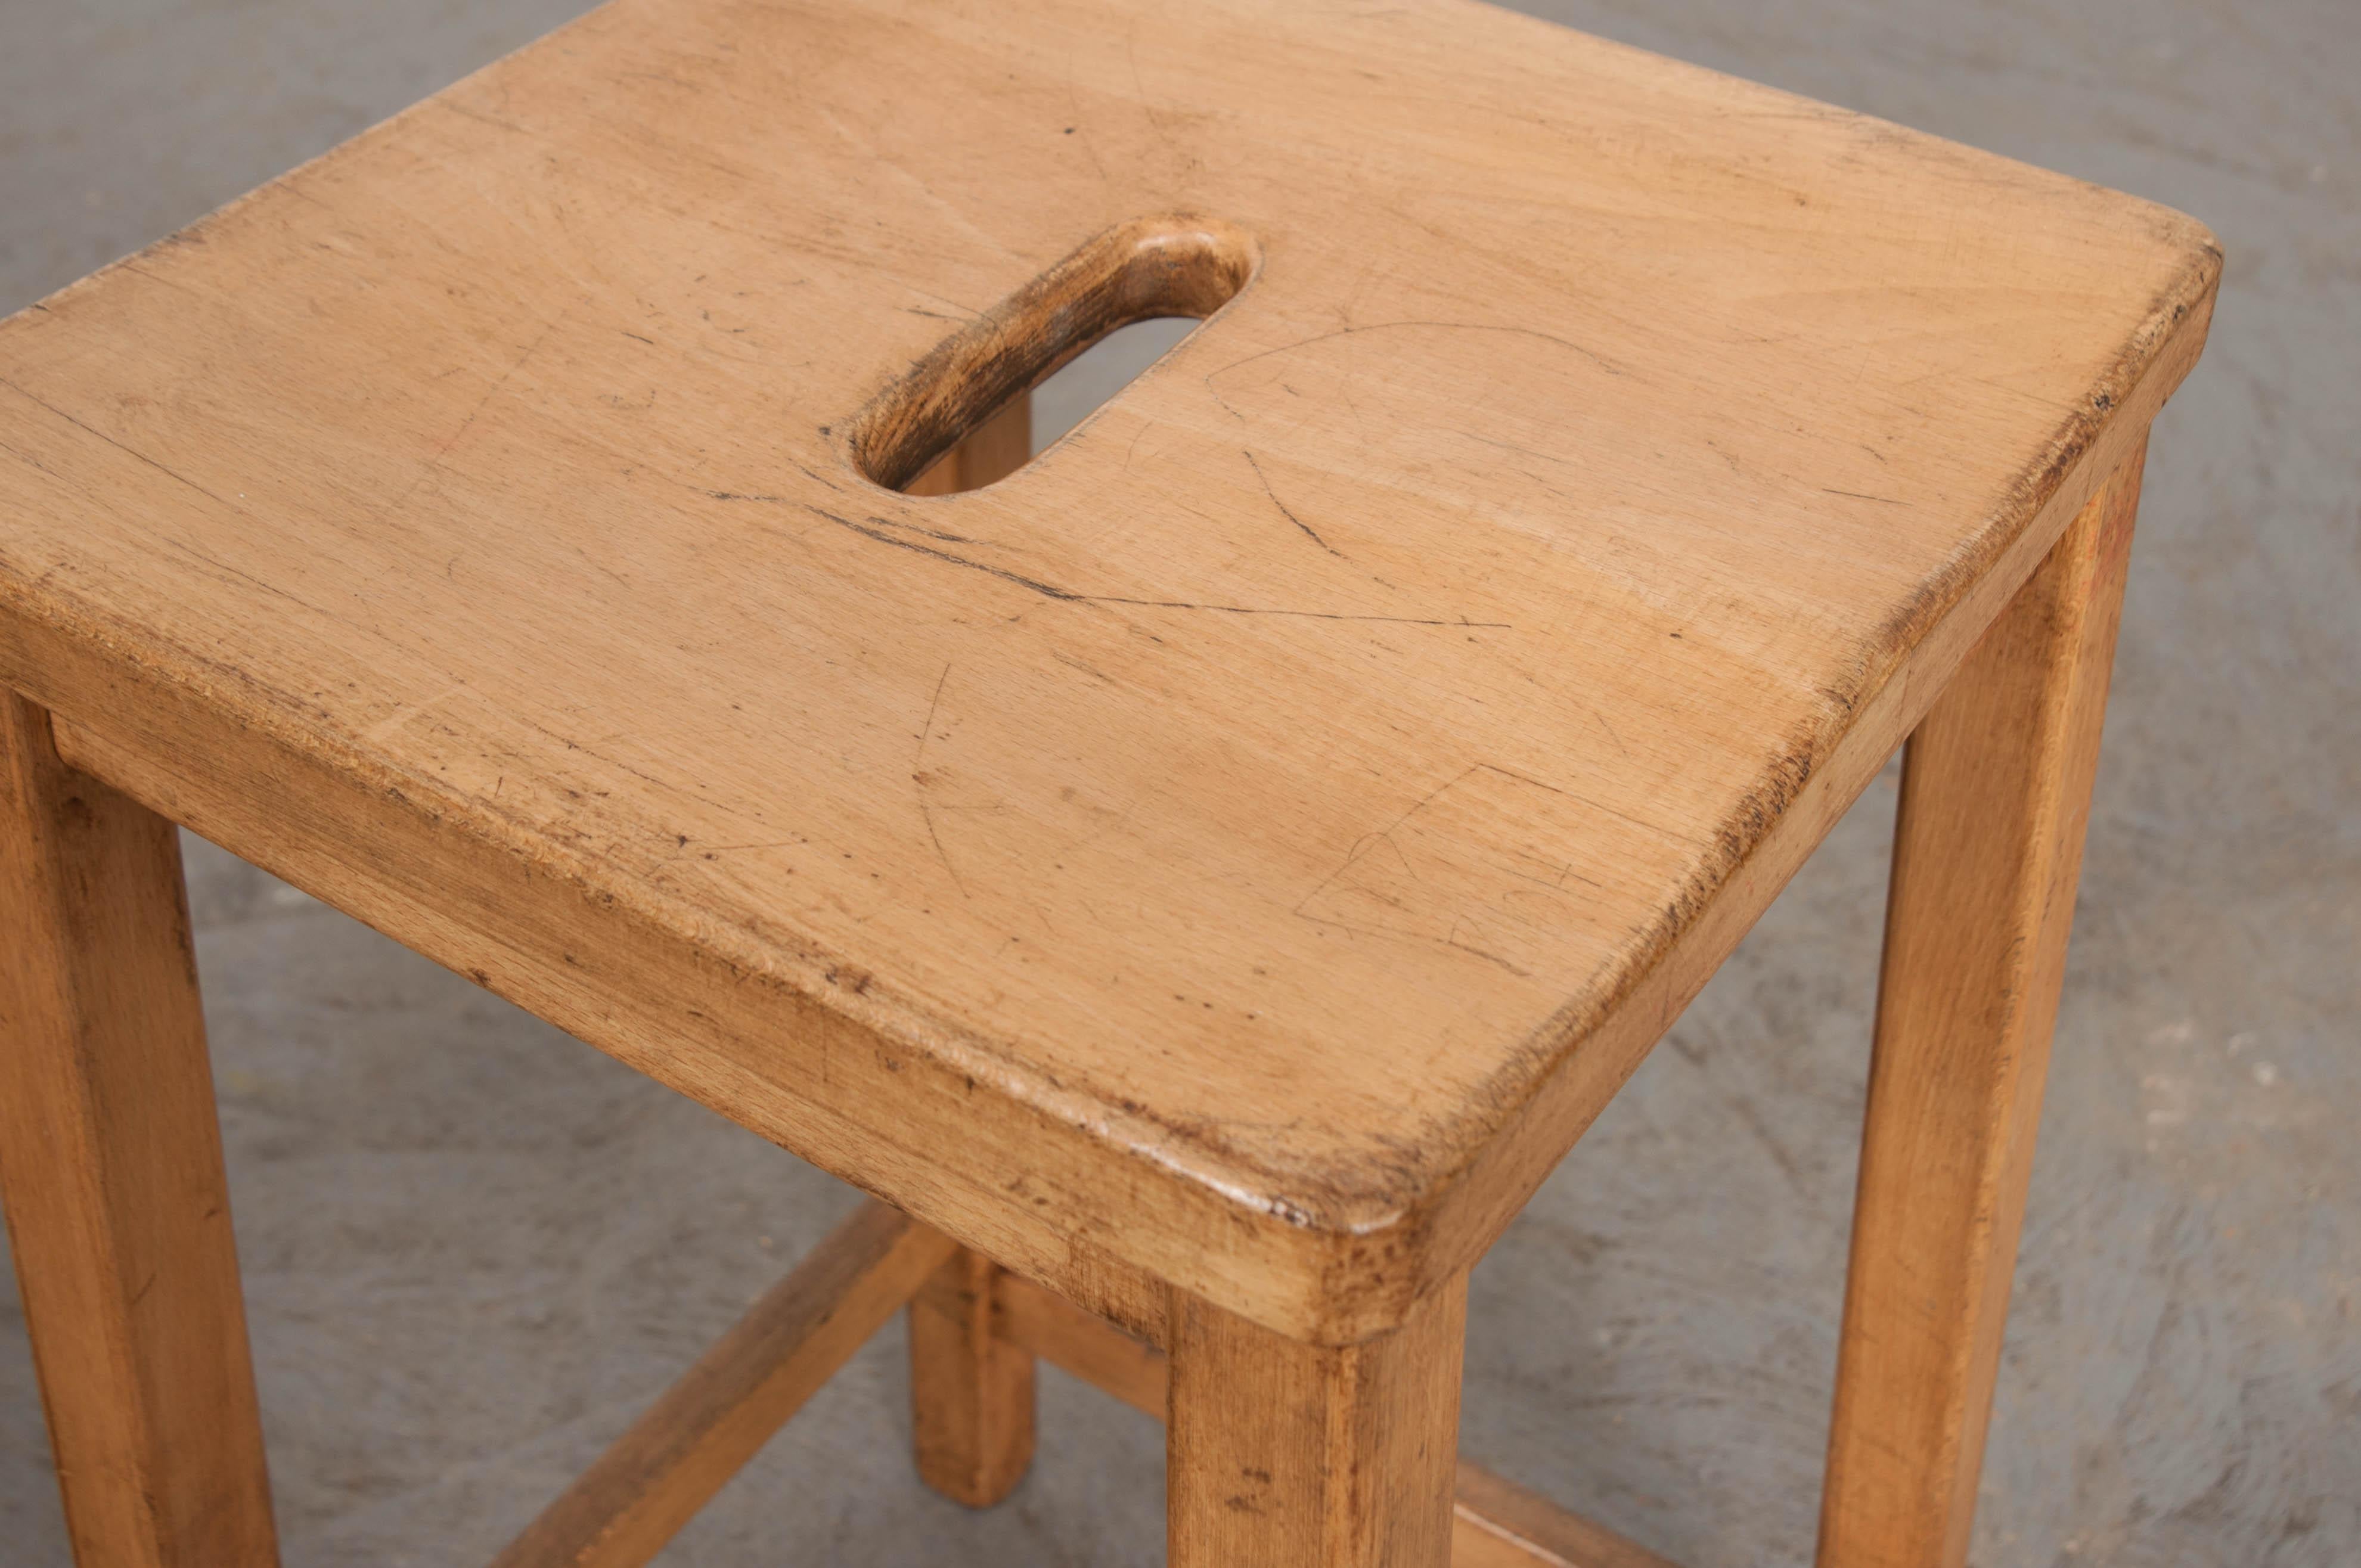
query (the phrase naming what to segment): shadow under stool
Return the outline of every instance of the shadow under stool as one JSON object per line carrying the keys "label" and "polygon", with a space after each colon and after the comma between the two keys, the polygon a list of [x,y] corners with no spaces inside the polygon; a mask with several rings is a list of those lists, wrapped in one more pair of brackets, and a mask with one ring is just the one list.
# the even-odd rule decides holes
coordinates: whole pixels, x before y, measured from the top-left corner
{"label": "shadow under stool", "polygon": [[[873,1195],[499,1559],[511,1568],[642,1563],[892,1313],[909,1308],[918,1468],[969,1505],[1004,1497],[1030,1460],[1037,1356],[1169,1420],[1170,1561],[1182,1568],[1632,1568],[1648,1552],[1456,1462],[1466,1275],[1896,746],[1907,745],[1819,1548],[1824,1568],[1953,1568],[1964,1561],[2149,422],[2201,350],[2220,266],[2211,236],[2179,214],[1931,137],[1459,0],[1395,5],[750,4],[618,0],[0,328],[0,1174],[76,1554],[91,1568],[268,1565],[277,1551],[173,824],[196,831]],[[1140,379],[1028,461],[1027,391],[1111,330],[1158,315],[1203,322]]]}

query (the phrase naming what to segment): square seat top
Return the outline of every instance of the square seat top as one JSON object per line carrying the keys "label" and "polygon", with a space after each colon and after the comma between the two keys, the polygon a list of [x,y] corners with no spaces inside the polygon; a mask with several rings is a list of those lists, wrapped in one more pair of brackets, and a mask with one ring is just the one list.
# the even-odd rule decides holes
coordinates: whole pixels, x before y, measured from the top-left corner
{"label": "square seat top", "polygon": [[[1352,4],[620,0],[0,326],[0,678],[52,709],[69,759],[818,1161],[1044,1275],[1140,1266],[1291,1332],[1370,1332],[1492,1236],[1851,797],[2196,356],[2219,269],[2211,236],[2175,212],[1882,123],[1461,0]],[[1211,317],[1146,376],[1003,483],[949,498],[894,489],[982,409],[1115,321],[1171,311]]]}

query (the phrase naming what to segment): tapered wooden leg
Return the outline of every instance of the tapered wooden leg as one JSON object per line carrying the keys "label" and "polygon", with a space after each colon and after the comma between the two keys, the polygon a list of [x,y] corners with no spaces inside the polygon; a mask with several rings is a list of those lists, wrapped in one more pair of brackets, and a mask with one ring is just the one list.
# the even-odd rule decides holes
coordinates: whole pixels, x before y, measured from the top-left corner
{"label": "tapered wooden leg", "polygon": [[177,841],[172,826],[58,761],[45,712],[0,689],[0,1183],[77,1562],[93,1568],[256,1568],[277,1561],[268,1486]]}
{"label": "tapered wooden leg", "polygon": [[[934,1488],[970,1507],[988,1507],[1000,1501],[1020,1482],[1030,1464],[1035,1443],[1035,1383],[1033,1356],[994,1333],[997,1267],[980,1255],[962,1251],[911,1301],[909,1329],[915,1445],[920,1475]],[[1030,396],[1021,394],[906,487],[911,494],[944,496],[990,484],[1022,466],[1030,453]]]}
{"label": "tapered wooden leg", "polygon": [[1401,1329],[1378,1340],[1346,1347],[1323,1347],[1290,1341],[1176,1290],[1170,1312],[1168,1560],[1172,1568],[1447,1568],[1451,1559],[1458,1416],[1466,1314],[1465,1277],[1432,1293]]}
{"label": "tapered wooden leg", "polygon": [[908,1317],[915,1448],[920,1475],[935,1489],[969,1507],[986,1508],[1002,1500],[1021,1481],[1030,1464],[1035,1443],[1035,1364],[1032,1354],[996,1332],[996,1296],[1003,1271],[982,1255],[962,1249],[912,1299]]}
{"label": "tapered wooden leg", "polygon": [[1821,1568],[1956,1568],[1964,1563],[2070,927],[2140,476],[2137,451],[2082,513],[1972,654],[1907,744],[1819,1549]]}

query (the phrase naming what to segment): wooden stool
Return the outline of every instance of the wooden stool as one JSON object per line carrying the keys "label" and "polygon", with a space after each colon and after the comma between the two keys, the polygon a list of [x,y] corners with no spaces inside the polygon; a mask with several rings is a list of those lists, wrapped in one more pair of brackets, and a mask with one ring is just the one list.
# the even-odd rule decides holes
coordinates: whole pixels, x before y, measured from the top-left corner
{"label": "wooden stool", "polygon": [[[2148,422],[2200,351],[2219,267],[2211,236],[2177,214],[1883,124],[1456,0],[1389,6],[619,0],[0,329],[0,1157],[25,1299],[80,1562],[219,1568],[276,1552],[173,825],[189,827],[874,1195],[500,1559],[509,1565],[642,1563],[890,1312],[910,1302],[918,1464],[934,1486],[977,1506],[1005,1495],[1029,1458],[1037,1355],[1168,1418],[1174,1564],[1640,1564],[1642,1551],[1455,1463],[1466,1274],[1894,748],[1909,738],[1820,1548],[1831,1568],[1960,1563],[1965,1552]],[[1114,325],[1159,314],[1208,319],[1151,372],[1027,466],[1011,400]]]}

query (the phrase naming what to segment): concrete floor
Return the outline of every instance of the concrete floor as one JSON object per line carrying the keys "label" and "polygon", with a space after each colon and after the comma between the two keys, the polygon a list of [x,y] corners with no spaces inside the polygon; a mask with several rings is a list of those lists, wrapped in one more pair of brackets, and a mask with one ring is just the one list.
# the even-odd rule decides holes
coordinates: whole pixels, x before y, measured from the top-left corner
{"label": "concrete floor", "polygon": [[[1974,1557],[1982,1564],[2338,1565],[2361,1554],[2361,14],[2349,0],[1539,0],[1561,19],[2162,199],[2209,220],[2230,253],[2213,348],[2157,432]],[[190,870],[280,1515],[291,1564],[481,1562],[850,1203],[833,1181],[214,850],[192,842]],[[1812,1543],[1893,792],[1891,773],[1872,789],[1476,1276],[1464,1442],[1471,1454],[1699,1568],[1807,1562]],[[14,308],[169,230],[566,17],[572,0],[0,0],[0,308]],[[1159,1561],[1160,1440],[1156,1426],[1048,1372],[1038,1469],[1004,1508],[972,1516],[921,1489],[906,1462],[899,1328],[873,1343],[664,1559],[694,1564],[1151,1563]],[[24,1568],[67,1560],[21,1321],[0,1307],[0,1562]]]}

